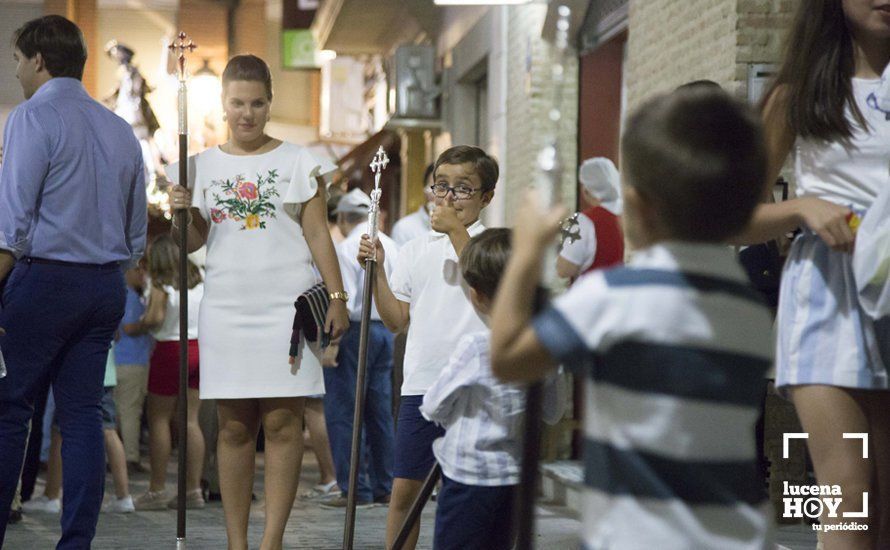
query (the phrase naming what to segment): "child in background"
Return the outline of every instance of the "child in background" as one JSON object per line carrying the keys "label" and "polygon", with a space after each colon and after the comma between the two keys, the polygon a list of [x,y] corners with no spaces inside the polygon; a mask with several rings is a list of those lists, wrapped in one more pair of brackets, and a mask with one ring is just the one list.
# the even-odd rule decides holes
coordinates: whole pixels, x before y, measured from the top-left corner
{"label": "child in background", "polygon": [[187,404],[178,403],[179,379],[179,250],[170,235],[161,235],[152,242],[147,252],[147,267],[151,285],[148,307],[142,318],[128,330],[130,334],[151,333],[157,343],[150,362],[148,380],[148,420],[149,424],[151,477],[149,491],[137,498],[135,505],[138,510],[158,510],[176,507],[176,497],[167,494],[165,487],[168,462],[172,446],[171,424],[177,406],[187,405],[187,448],[186,501],[188,509],[203,508],[204,504],[200,483],[204,457],[204,440],[198,420],[200,402],[198,390],[199,362],[197,335],[198,312],[203,293],[202,277],[199,268],[188,260],[188,321],[189,351]]}
{"label": "child in background", "polygon": [[720,90],[686,89],[653,99],[629,118],[622,141],[626,233],[637,251],[627,266],[590,273],[534,318],[532,296],[540,278],[543,253],[557,234],[562,208],[544,212],[531,194],[518,213],[513,252],[492,309],[492,369],[502,380],[538,380],[560,362],[586,378],[584,418],[585,491],[583,497],[582,534],[584,548],[663,549],[709,548],[758,549],[770,547],[770,504],[758,478],[754,426],[759,414],[763,377],[772,360],[772,314],[752,288],[726,241],[744,229],[761,197],[767,162],[762,129],[754,114]]}
{"label": "child in background", "polygon": [[[441,490],[438,494],[434,543],[435,550],[495,550],[512,548],[515,534],[514,513],[514,494],[519,482],[523,418],[525,410],[525,387],[501,382],[492,373],[489,359],[490,331],[484,330],[463,336],[448,364],[425,394],[420,411],[426,419],[445,427],[445,436],[435,441],[433,451],[443,471]],[[470,288],[470,300],[481,317],[487,321],[499,282],[511,252],[511,233],[508,228],[488,229],[471,239],[462,252],[460,261],[463,277]],[[562,416],[565,397],[560,378],[557,374],[549,379],[544,390],[543,420],[555,424]],[[543,289],[538,289],[538,302],[542,306],[545,298]]]}
{"label": "child in background", "polygon": [[[356,393],[363,297],[363,268],[355,261],[362,235],[367,231],[371,198],[358,187],[341,197],[336,210],[338,226],[345,239],[335,245],[345,291],[348,295],[347,307],[351,324],[339,341],[336,362],[324,369],[326,394],[324,410],[338,483],[342,497],[322,504],[329,507],[346,507],[352,442],[354,401]],[[361,507],[389,503],[392,490],[393,474],[394,422],[392,412],[392,397],[393,337],[380,320],[376,307],[372,307],[369,317],[367,348],[367,365],[361,459],[356,490],[356,504]],[[385,277],[391,273],[397,257],[398,247],[392,239],[380,231],[378,238],[385,250],[386,262],[377,267],[376,277]]]}
{"label": "child in background", "polygon": [[141,267],[134,267],[125,271],[125,280],[127,285],[125,311],[118,333],[119,337],[114,346],[113,353],[117,370],[117,385],[114,392],[114,397],[122,441],[125,451],[128,471],[141,473],[147,471],[140,462],[140,424],[147,392],[148,368],[153,342],[149,334],[130,334],[145,311],[144,298],[145,273]]}
{"label": "child in background", "polygon": [[[115,496],[105,507],[106,512],[127,513],[135,511],[133,499],[129,493],[127,463],[123,444],[117,432],[116,417],[114,394],[117,383],[116,371],[115,350],[113,346],[109,353],[105,371],[104,392],[101,402],[103,429],[107,459],[112,476]],[[53,431],[54,435],[58,433],[58,429]]]}
{"label": "child in background", "polygon": [[[105,512],[128,513],[135,511],[133,500],[129,493],[127,468],[123,445],[116,431],[115,410],[113,394],[116,383],[116,366],[113,356],[114,350],[110,349],[108,355],[105,373],[104,392],[101,402],[103,432],[108,463],[112,476],[115,496],[104,508]],[[30,513],[36,512],[61,513],[62,459],[61,455],[62,439],[55,416],[52,421],[50,446],[45,483],[44,494],[24,504],[24,511]]]}
{"label": "child in background", "polygon": [[[467,299],[468,292],[462,279],[458,263],[459,255],[470,238],[485,230],[478,216],[493,198],[499,172],[497,162],[480,148],[469,146],[455,146],[443,152],[435,163],[433,192],[437,206],[431,215],[431,230],[427,235],[413,239],[401,248],[393,272],[389,277],[376,277],[372,295],[381,319],[391,332],[407,332],[404,373],[395,438],[394,480],[387,523],[386,546],[391,546],[427,475],[435,463],[432,442],[444,434],[442,429],[422,417],[419,410],[424,394],[445,367],[455,346],[464,335],[482,330],[486,327]],[[358,260],[363,267],[366,258],[376,257],[377,266],[385,265],[384,246],[374,246],[366,235],[362,237]],[[415,548],[419,529],[419,520],[404,546],[408,550]]]}

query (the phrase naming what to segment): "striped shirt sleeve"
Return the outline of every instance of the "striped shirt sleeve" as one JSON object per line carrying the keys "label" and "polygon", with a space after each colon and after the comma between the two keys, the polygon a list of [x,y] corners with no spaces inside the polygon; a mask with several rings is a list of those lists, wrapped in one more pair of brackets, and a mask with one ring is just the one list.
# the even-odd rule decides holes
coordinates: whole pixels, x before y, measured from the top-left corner
{"label": "striped shirt sleeve", "polygon": [[601,344],[608,326],[608,304],[605,281],[600,273],[594,273],[581,279],[565,293],[554,300],[550,306],[535,317],[532,322],[532,326],[539,340],[553,358],[572,370],[577,371],[584,368],[593,353]]}

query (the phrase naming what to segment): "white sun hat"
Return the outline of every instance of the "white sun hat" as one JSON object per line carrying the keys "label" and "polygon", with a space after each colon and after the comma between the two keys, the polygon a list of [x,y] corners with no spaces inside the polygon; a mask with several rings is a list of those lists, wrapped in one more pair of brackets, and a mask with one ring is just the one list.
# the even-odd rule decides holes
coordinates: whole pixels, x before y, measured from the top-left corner
{"label": "white sun hat", "polygon": [[620,215],[622,211],[622,203],[619,173],[614,164],[610,159],[603,157],[595,157],[586,160],[580,165],[578,178],[587,191],[601,202],[603,207],[616,215]]}

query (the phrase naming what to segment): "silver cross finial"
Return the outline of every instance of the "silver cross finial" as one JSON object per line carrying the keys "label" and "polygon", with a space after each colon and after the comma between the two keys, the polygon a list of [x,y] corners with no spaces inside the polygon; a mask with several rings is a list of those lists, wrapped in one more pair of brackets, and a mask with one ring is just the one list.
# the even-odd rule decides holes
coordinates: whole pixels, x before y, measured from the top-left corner
{"label": "silver cross finial", "polygon": [[373,160],[370,164],[370,168],[375,175],[379,175],[386,167],[389,161],[389,159],[381,145],[375,155]]}

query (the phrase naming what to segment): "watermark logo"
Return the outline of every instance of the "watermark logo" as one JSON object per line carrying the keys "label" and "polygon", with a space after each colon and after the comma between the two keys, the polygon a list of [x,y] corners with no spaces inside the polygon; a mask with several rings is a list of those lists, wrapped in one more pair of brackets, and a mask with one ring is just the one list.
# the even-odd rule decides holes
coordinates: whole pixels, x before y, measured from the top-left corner
{"label": "watermark logo", "polygon": [[[857,512],[851,511],[839,512],[839,508],[843,500],[843,492],[840,485],[791,485],[786,481],[783,481],[783,518],[800,518],[818,519],[824,516],[828,518],[868,518],[868,492],[862,492],[862,510]],[[822,524],[816,523],[812,526],[814,530],[832,531],[837,530],[868,530],[868,524],[851,521]],[[809,433],[783,433],[782,458],[789,458],[789,442],[793,439],[808,439]],[[868,459],[868,433],[843,433],[843,439],[862,439],[862,458]]]}

